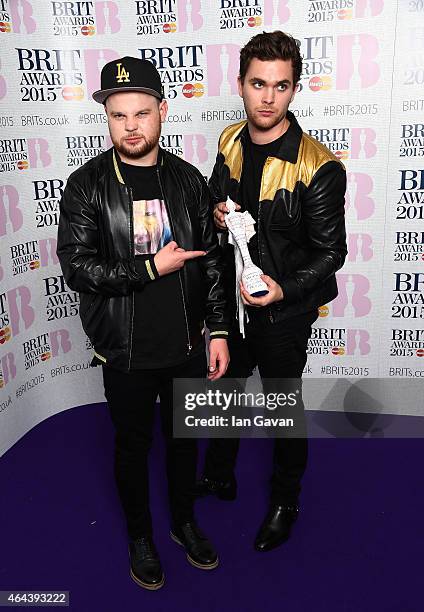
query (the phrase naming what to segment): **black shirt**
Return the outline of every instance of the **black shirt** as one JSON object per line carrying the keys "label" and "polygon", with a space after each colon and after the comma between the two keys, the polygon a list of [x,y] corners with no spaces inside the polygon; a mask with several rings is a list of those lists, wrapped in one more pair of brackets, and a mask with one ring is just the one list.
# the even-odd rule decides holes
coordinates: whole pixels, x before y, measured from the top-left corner
{"label": "black shirt", "polygon": [[275,157],[280,149],[282,140],[285,136],[285,133],[277,139],[269,143],[261,145],[253,143],[248,130],[246,130],[246,135],[243,147],[243,166],[240,189],[241,197],[240,205],[242,210],[248,210],[256,222],[255,227],[256,233],[249,242],[249,251],[254,263],[260,267],[257,236],[258,228],[258,221],[259,203],[261,183],[263,168],[267,157]]}
{"label": "black shirt", "polygon": [[[160,368],[176,365],[187,360],[187,331],[182,296],[182,289],[178,271],[160,277],[144,285],[143,289],[134,293],[134,314],[132,340],[131,369]],[[134,235],[135,244],[136,266],[140,265],[149,255],[154,254],[173,239],[171,228],[161,190],[157,173],[157,166],[141,166],[131,165],[120,162],[120,167],[125,183],[131,188],[133,203]]]}

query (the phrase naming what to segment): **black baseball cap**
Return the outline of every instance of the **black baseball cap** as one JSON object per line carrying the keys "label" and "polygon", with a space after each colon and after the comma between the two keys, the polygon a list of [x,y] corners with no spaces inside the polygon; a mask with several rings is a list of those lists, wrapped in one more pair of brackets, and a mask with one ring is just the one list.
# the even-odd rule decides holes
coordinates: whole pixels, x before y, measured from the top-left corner
{"label": "black baseball cap", "polygon": [[108,96],[114,93],[129,91],[136,91],[154,96],[160,100],[164,98],[163,89],[159,73],[155,66],[147,60],[127,56],[122,58],[112,61],[104,65],[101,72],[101,89],[93,93],[93,99],[97,102],[103,104]]}

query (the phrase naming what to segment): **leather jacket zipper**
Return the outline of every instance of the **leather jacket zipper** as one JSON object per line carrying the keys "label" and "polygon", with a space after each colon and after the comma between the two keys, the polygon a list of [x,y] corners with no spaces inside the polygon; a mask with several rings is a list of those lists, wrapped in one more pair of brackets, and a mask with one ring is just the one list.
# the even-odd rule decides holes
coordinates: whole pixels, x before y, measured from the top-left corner
{"label": "leather jacket zipper", "polygon": [[[187,351],[186,355],[189,356],[192,348],[189,330],[188,319],[184,290],[182,279],[182,274],[180,269],[178,273],[179,280],[182,298],[185,321],[186,326],[187,342]],[[169,206],[168,206],[165,193],[159,171],[159,165],[156,169],[160,188],[164,202],[165,207],[167,211],[173,237],[174,241],[176,236],[172,217]]]}
{"label": "leather jacket zipper", "polygon": [[[263,177],[265,172],[265,168],[269,162],[268,156],[265,161],[264,166],[262,172],[260,192],[259,196],[258,211],[258,222],[257,226],[258,242],[258,251],[260,267],[263,271],[261,252],[260,234],[261,220],[261,213],[262,209],[261,202],[261,195],[262,191]],[[271,323],[274,323],[274,317],[270,306],[268,306],[268,317]]]}
{"label": "leather jacket zipper", "polygon": [[[129,196],[129,200],[130,204],[129,209],[130,213],[129,214],[130,243],[130,250],[133,260],[135,256],[134,251],[134,238],[133,215],[133,202],[132,189],[129,187],[127,187],[127,191]],[[129,349],[128,370],[130,370],[132,353],[133,334],[134,322],[134,290],[131,295],[131,312],[129,334]]]}

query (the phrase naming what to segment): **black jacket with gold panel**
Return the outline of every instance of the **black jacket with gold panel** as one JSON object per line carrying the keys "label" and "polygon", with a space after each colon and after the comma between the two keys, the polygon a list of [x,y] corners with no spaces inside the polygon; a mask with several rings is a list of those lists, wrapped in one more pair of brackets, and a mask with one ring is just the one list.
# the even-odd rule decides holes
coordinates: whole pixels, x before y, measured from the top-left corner
{"label": "black jacket with gold panel", "polygon": [[[277,321],[314,309],[334,299],[337,295],[336,271],[342,267],[347,253],[344,213],[344,198],[346,187],[346,174],[343,164],[324,146],[303,131],[292,113],[287,112],[290,124],[277,156],[266,158],[261,180],[258,222],[255,228],[258,234],[259,258],[262,270],[282,286],[284,299],[268,306],[270,319]],[[215,204],[226,200],[228,196],[235,202],[240,203],[240,182],[243,165],[243,150],[248,123],[244,121],[226,128],[220,136],[217,158],[209,184]],[[234,294],[234,264],[233,247],[226,246],[227,278],[229,292]]]}

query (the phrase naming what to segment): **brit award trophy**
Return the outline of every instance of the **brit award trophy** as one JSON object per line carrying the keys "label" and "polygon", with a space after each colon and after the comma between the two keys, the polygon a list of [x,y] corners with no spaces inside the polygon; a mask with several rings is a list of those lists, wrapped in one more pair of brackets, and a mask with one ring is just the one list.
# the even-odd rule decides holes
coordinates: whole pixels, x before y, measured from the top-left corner
{"label": "brit award trophy", "polygon": [[[234,202],[228,198],[226,204],[229,211],[226,217],[226,224],[233,238],[232,242],[239,252],[241,256],[242,266],[241,279],[246,290],[252,297],[258,297],[266,295],[268,291],[267,285],[261,278],[263,271],[252,262],[248,248],[248,243],[255,232],[253,228],[255,221],[246,210],[244,213],[236,212]],[[236,256],[236,264],[237,262],[237,254]]]}
{"label": "brit award trophy", "polygon": [[268,292],[267,284],[260,278],[263,273],[261,269],[252,262],[248,248],[248,243],[255,233],[254,227],[255,221],[248,211],[242,213],[235,210],[235,203],[228,197],[226,204],[229,211],[226,217],[226,224],[229,231],[228,240],[230,244],[233,244],[235,253],[236,281],[236,293],[238,305],[238,315],[240,331],[244,338],[244,305],[241,297],[240,288],[240,282],[241,280],[247,292],[253,297],[265,296]]}

